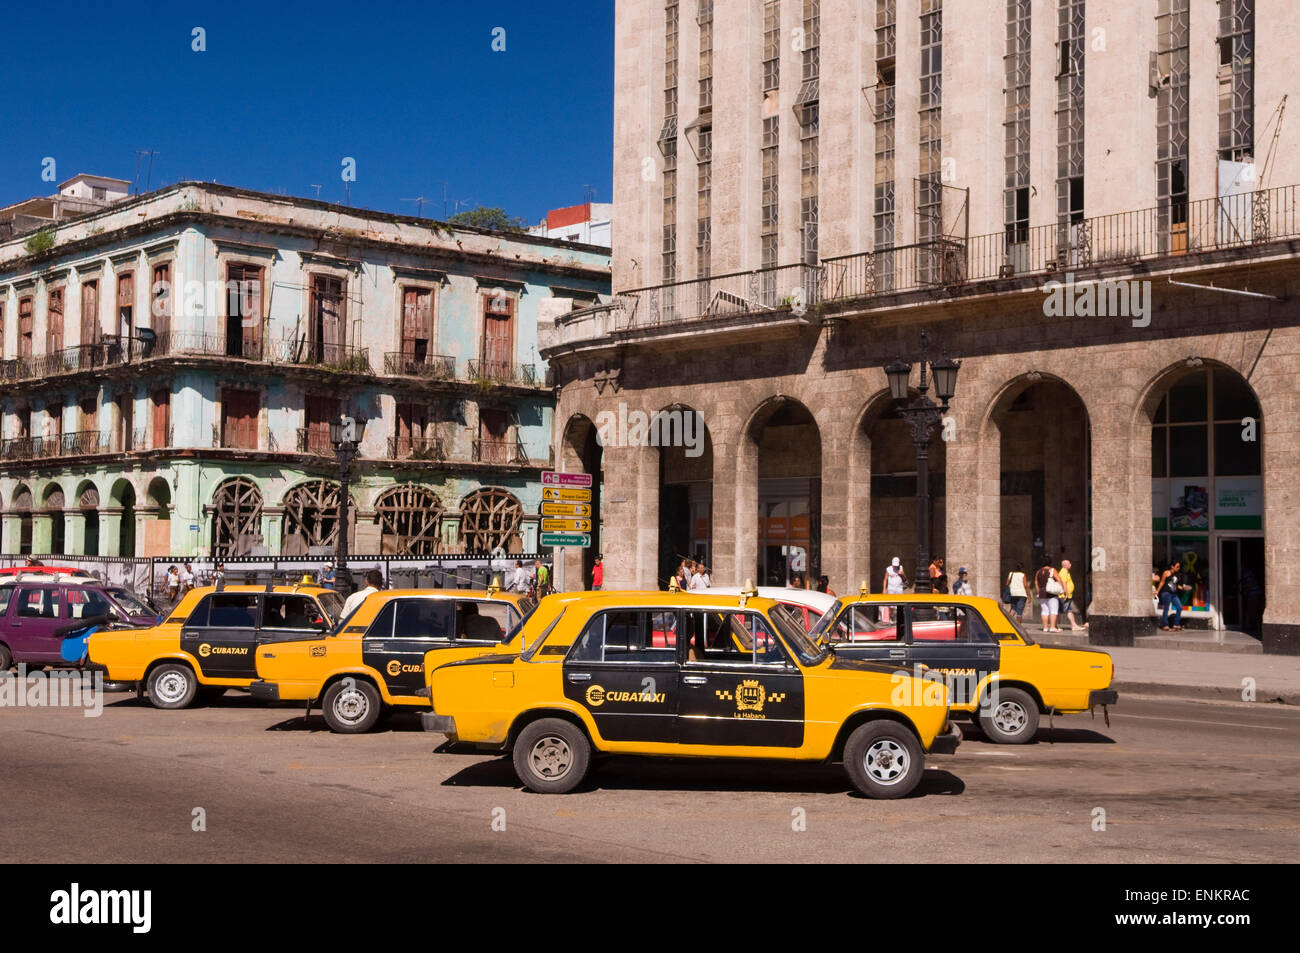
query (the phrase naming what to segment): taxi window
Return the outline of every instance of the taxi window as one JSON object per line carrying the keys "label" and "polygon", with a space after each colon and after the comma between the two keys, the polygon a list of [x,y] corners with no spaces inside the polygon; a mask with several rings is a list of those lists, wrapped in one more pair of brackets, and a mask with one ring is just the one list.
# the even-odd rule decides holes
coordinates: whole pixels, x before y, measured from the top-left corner
{"label": "taxi window", "polygon": [[[383,639],[392,638],[393,632],[395,609],[394,601],[389,601],[381,609],[367,629],[364,635],[365,639]],[[351,614],[355,616],[356,610]]]}
{"label": "taxi window", "polygon": [[912,607],[912,637],[914,642],[951,642],[962,643],[992,641],[991,634],[980,615],[967,607],[955,605],[916,605]]}
{"label": "taxi window", "polygon": [[258,623],[258,596],[253,593],[214,593],[211,597],[211,602],[206,625],[215,628],[256,628]]}
{"label": "taxi window", "polygon": [[341,620],[344,601],[336,592],[329,591],[316,594],[319,602],[332,624],[336,624]]}
{"label": "taxi window", "polygon": [[285,629],[317,629],[325,620],[314,600],[307,596],[270,594],[265,597],[262,624],[262,628]]}
{"label": "taxi window", "polygon": [[59,605],[55,591],[51,589],[38,588],[21,590],[18,599],[18,616],[25,618],[59,618]]}
{"label": "taxi window", "polygon": [[392,634],[393,638],[432,640],[448,640],[452,637],[454,608],[451,600],[428,598],[404,598],[394,600],[391,604],[393,611],[393,623]]}
{"label": "taxi window", "polygon": [[68,588],[65,593],[70,618],[87,618],[106,615],[110,612],[111,604],[105,595],[97,591],[91,590],[74,589]]}
{"label": "taxi window", "polygon": [[685,615],[685,632],[689,661],[746,663],[751,664],[786,664],[788,658],[781,644],[762,617],[750,612],[704,611],[688,611]]}
{"label": "taxi window", "polygon": [[868,603],[851,605],[836,619],[826,638],[832,643],[873,643],[903,642],[904,638],[904,613],[901,606],[887,604]]}
{"label": "taxi window", "polygon": [[[571,661],[638,663],[672,663],[676,661],[675,612],[644,610],[621,610],[601,613],[593,618],[575,644],[569,657]],[[672,633],[671,645],[667,638]]]}
{"label": "taxi window", "polygon": [[192,627],[203,627],[207,625],[211,603],[213,597],[208,595],[199,600],[194,609],[187,618],[182,618],[178,620]]}
{"label": "taxi window", "polygon": [[503,641],[507,632],[513,630],[516,616],[512,607],[506,602],[462,600],[456,603],[456,638],[473,642],[496,643]]}

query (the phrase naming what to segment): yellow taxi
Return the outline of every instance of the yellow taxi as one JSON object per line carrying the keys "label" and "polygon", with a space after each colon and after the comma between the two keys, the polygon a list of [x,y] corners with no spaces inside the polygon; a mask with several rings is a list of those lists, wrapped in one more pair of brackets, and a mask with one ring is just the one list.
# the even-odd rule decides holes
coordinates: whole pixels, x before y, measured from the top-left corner
{"label": "yellow taxi", "polygon": [[841,657],[883,662],[919,673],[925,671],[946,681],[953,713],[967,713],[991,742],[1020,745],[1034,738],[1042,713],[1066,714],[1117,703],[1119,694],[1110,687],[1114,673],[1113,661],[1106,652],[1094,649],[1059,648],[1037,645],[995,599],[939,594],[867,595],[865,582],[858,596],[841,598],[823,617],[809,635]]}
{"label": "yellow taxi", "polygon": [[259,645],[328,632],[341,619],[342,599],[331,589],[315,586],[231,586],[195,588],[185,595],[160,624],[143,629],[99,631],[88,639],[88,664],[105,672],[106,681],[135,683],[158,709],[188,708],[196,698],[211,699],[231,688],[247,688],[256,678],[256,651]]}
{"label": "yellow taxi", "polygon": [[894,666],[843,658],[808,637],[796,616],[773,599],[672,592],[605,592],[540,609],[519,633],[522,650],[440,665],[430,673],[433,712],[421,715],[425,728],[482,749],[512,753],[515,770],[524,786],[541,793],[566,793],[582,782],[594,753],[829,762],[842,761],[855,788],[876,798],[898,798],[910,793],[922,777],[925,753],[952,753],[961,735],[949,722],[945,686],[896,671]]}
{"label": "yellow taxi", "polygon": [[537,605],[529,596],[492,589],[485,591],[416,589],[379,591],[368,596],[334,632],[315,631],[260,646],[255,657],[258,680],[250,686],[252,696],[266,701],[319,701],[327,726],[333,731],[343,733],[368,732],[385,712],[395,707],[429,708],[426,686],[426,659],[438,659],[432,664],[485,654],[509,639]]}

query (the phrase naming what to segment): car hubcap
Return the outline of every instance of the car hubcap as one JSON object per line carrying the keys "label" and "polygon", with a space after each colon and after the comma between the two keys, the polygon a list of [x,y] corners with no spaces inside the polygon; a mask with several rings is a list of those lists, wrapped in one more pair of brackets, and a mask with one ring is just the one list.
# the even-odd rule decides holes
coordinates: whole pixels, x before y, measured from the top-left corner
{"label": "car hubcap", "polygon": [[1007,734],[1016,734],[1023,730],[1027,723],[1027,714],[1021,706],[1013,702],[1002,702],[995,710],[993,717],[993,723],[998,730]]}
{"label": "car hubcap", "polygon": [[531,763],[534,771],[538,776],[548,780],[557,780],[565,776],[572,766],[573,759],[572,750],[565,740],[556,736],[546,736],[537,741],[531,750]]}
{"label": "car hubcap", "polygon": [[907,774],[910,766],[910,757],[906,749],[895,741],[888,739],[881,739],[872,744],[867,751],[864,758],[865,769],[872,779],[882,784],[894,784]]}
{"label": "car hubcap", "polygon": [[335,712],[339,719],[350,724],[354,724],[364,719],[369,707],[369,701],[363,693],[355,689],[342,691],[337,697],[334,704]]}
{"label": "car hubcap", "polygon": [[184,675],[178,672],[172,671],[164,674],[156,683],[156,690],[161,700],[170,703],[176,702],[183,698],[187,690],[188,680]]}

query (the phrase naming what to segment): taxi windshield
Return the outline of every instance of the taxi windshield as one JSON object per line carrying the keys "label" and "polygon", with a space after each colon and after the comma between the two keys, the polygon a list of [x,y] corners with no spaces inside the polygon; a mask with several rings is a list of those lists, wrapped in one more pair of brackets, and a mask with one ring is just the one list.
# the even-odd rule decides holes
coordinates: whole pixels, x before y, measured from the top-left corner
{"label": "taxi windshield", "polygon": [[837,600],[823,615],[808,634],[811,639],[815,642],[822,638],[831,629],[844,606],[843,600]]}
{"label": "taxi windshield", "polygon": [[825,656],[828,650],[817,645],[804,630],[802,623],[785,605],[777,605],[772,608],[769,613],[779,632],[804,664],[811,665],[819,663]]}
{"label": "taxi windshield", "polygon": [[527,597],[522,597],[518,603],[518,608],[522,613],[522,615],[501,640],[503,643],[511,641],[536,610],[537,606],[537,601]]}
{"label": "taxi windshield", "polygon": [[331,621],[336,624],[341,620],[343,604],[343,600],[336,592],[330,591],[326,591],[317,594],[317,597],[322,607]]}
{"label": "taxi windshield", "polygon": [[127,610],[130,615],[137,616],[155,615],[156,611],[151,609],[131,592],[123,588],[114,588],[106,590],[119,605]]}

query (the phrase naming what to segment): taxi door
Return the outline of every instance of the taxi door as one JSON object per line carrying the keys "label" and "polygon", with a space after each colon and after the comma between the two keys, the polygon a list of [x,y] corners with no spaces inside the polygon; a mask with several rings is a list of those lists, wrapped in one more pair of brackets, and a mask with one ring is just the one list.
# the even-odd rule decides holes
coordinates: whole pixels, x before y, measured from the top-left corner
{"label": "taxi door", "polygon": [[958,706],[972,704],[978,700],[978,684],[984,676],[998,671],[1000,660],[1000,648],[993,634],[978,611],[964,605],[919,603],[909,606],[911,638],[909,657],[910,663],[925,665],[933,673],[942,677],[948,687],[951,705]]}
{"label": "taxi door", "polygon": [[908,625],[909,617],[904,604],[852,603],[846,606],[826,636],[837,656],[853,659],[868,660],[897,665],[901,670],[909,667]]}
{"label": "taxi door", "polygon": [[689,610],[684,613],[682,687],[678,718],[678,739],[681,744],[738,747],[798,747],[804,742],[804,677],[766,621],[759,613],[733,610]]}
{"label": "taxi door", "polygon": [[593,615],[563,664],[564,696],[587,709],[604,741],[675,743],[680,681],[676,632],[679,618],[677,609],[615,609]]}
{"label": "taxi door", "polygon": [[362,659],[365,664],[379,672],[389,695],[409,698],[417,702],[416,693],[425,686],[424,657],[430,650],[451,645],[455,634],[456,602],[445,597],[413,596],[390,600],[380,611],[362,637]]}
{"label": "taxi door", "polygon": [[215,592],[203,597],[181,628],[180,648],[196,658],[203,676],[213,678],[256,678],[256,651],[260,618],[260,594],[255,592]]}

